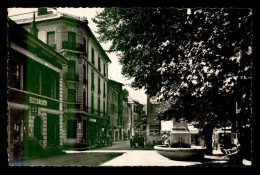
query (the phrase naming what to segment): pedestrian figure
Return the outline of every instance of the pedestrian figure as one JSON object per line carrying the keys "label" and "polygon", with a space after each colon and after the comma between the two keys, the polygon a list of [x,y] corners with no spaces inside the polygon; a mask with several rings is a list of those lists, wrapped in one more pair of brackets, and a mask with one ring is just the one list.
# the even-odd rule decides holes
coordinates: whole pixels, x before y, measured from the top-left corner
{"label": "pedestrian figure", "polygon": [[137,143],[138,141],[138,147],[142,147],[142,138],[140,134],[138,137]]}
{"label": "pedestrian figure", "polygon": [[130,139],[130,146],[131,148],[134,147],[135,143],[134,145],[134,138],[131,134]]}
{"label": "pedestrian figure", "polygon": [[162,143],[164,146],[166,139],[167,141],[167,136],[165,131],[162,136]]}
{"label": "pedestrian figure", "polygon": [[169,148],[170,144],[170,134],[167,134],[167,137],[164,143],[164,145],[168,146]]}
{"label": "pedestrian figure", "polygon": [[142,136],[140,136],[140,147],[144,148],[144,137]]}
{"label": "pedestrian figure", "polygon": [[135,147],[139,148],[138,147],[139,145],[138,144],[138,136],[136,134],[134,137],[134,143]]}

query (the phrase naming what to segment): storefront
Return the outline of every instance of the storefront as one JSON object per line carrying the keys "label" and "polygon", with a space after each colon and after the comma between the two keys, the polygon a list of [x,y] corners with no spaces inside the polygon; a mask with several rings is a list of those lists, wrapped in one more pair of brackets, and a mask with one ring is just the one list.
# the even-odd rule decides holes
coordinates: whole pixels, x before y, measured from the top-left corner
{"label": "storefront", "polygon": [[232,143],[232,140],[231,127],[227,128],[225,128],[215,129],[213,133],[213,148],[216,149],[220,149],[222,147],[226,148],[230,148]]}
{"label": "storefront", "polygon": [[95,118],[89,117],[88,119],[87,136],[87,142],[89,146],[92,145],[96,144],[98,140],[97,141],[98,135],[98,126],[97,119]]}
{"label": "storefront", "polygon": [[37,29],[35,28],[30,28],[30,31],[36,31],[30,34],[25,30],[11,20],[8,20],[9,25],[8,32],[9,37],[8,58],[8,79],[7,83],[8,95],[7,99],[8,105],[8,148],[9,158],[28,156],[36,156],[47,153],[47,150],[53,147],[57,147],[61,148],[63,143],[62,132],[61,128],[63,123],[62,106],[61,101],[63,101],[60,89],[63,87],[63,68],[66,67],[67,61],[63,56],[49,47],[37,38]]}

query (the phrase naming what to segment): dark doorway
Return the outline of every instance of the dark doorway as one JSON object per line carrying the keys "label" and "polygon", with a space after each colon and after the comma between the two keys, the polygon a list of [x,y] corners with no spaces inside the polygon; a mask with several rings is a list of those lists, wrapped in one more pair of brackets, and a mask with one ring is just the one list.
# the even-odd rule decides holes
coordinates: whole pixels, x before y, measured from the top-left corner
{"label": "dark doorway", "polygon": [[47,145],[48,147],[53,146],[59,146],[59,138],[60,140],[59,131],[60,131],[59,124],[59,115],[49,114],[47,116]]}
{"label": "dark doorway", "polygon": [[95,144],[97,140],[96,139],[97,131],[96,127],[97,129],[96,122],[90,122],[92,121],[88,122],[88,142],[90,145],[94,145]]}

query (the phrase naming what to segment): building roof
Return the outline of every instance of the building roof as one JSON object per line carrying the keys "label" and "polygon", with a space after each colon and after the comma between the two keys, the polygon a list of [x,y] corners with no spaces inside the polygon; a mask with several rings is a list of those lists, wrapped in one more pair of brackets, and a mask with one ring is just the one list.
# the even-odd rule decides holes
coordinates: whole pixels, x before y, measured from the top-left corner
{"label": "building roof", "polygon": [[[91,30],[88,25],[88,21],[83,18],[78,17],[73,15],[57,12],[59,13],[51,13],[43,15],[37,16],[35,18],[35,22],[38,23],[45,22],[43,21],[49,20],[49,21],[53,20],[57,20],[61,19],[68,20],[74,22],[78,23],[76,24],[81,24],[87,31],[88,32],[90,37],[92,40],[94,45],[96,46],[100,53],[108,63],[112,63],[110,59],[100,44]],[[33,20],[32,16],[31,18],[27,18],[15,20],[16,23],[22,25],[26,25],[32,22]]]}
{"label": "building roof", "polygon": [[54,62],[59,65],[66,64],[68,60],[62,55],[54,50],[50,47],[35,36],[17,24],[12,20],[9,18],[8,17],[8,21],[9,29],[8,27],[9,33],[10,38],[9,36],[10,41],[17,41],[24,42],[27,44],[25,49],[29,46],[27,45],[35,45],[37,49],[40,49],[41,53],[42,53],[52,59],[48,61]]}

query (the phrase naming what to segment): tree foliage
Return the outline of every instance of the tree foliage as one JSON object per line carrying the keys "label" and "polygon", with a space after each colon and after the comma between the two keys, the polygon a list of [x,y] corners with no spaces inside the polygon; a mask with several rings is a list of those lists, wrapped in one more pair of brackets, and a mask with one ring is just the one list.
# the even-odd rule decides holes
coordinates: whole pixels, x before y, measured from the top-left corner
{"label": "tree foliage", "polygon": [[157,95],[161,101],[165,102],[169,105],[164,105],[159,116],[163,119],[179,118],[183,117],[190,121],[195,121],[200,127],[209,124],[216,126],[220,126],[230,120],[233,121],[236,116],[236,101],[241,110],[240,115],[245,117],[240,118],[241,126],[250,123],[251,107],[252,55],[252,11],[249,9],[199,9],[157,8],[106,8],[92,20],[97,24],[99,36],[99,41],[104,42],[113,41],[108,52],[116,52],[123,67],[122,74],[129,78],[134,78],[132,86],[136,88],[145,88],[148,95],[152,96]]}

